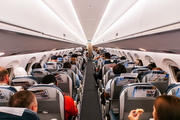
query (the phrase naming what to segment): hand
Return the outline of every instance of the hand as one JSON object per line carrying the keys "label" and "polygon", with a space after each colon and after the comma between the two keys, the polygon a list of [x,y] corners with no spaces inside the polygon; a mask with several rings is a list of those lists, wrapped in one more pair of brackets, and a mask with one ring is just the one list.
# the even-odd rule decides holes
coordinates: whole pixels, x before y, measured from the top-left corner
{"label": "hand", "polygon": [[128,116],[129,120],[139,120],[140,114],[141,113],[137,113],[136,115],[135,111],[137,110],[132,110],[129,114]]}

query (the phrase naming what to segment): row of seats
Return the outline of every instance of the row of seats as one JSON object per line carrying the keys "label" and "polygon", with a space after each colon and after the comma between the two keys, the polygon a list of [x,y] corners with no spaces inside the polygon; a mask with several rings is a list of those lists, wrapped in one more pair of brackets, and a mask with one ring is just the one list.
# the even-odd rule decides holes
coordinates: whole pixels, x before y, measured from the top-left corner
{"label": "row of seats", "polygon": [[[107,83],[110,79],[112,79],[111,83],[110,92],[110,97],[109,99],[105,99],[105,105],[102,104],[102,112],[105,118],[108,119],[110,115],[110,119],[128,120],[128,115],[131,110],[138,108],[143,108],[146,112],[142,115],[141,120],[152,118],[153,105],[155,98],[159,96],[164,93],[168,94],[170,94],[166,92],[172,90],[168,90],[169,80],[169,74],[164,71],[160,70],[156,71],[152,71],[148,68],[145,66],[136,66],[136,62],[130,62],[127,60],[125,60],[111,59],[107,61],[118,61],[113,63],[108,62],[108,64],[103,64],[103,63],[108,60],[103,60],[103,57],[97,60],[93,63],[94,67],[94,71],[96,71],[96,67],[101,67],[102,65],[102,71],[103,79],[99,81],[99,85],[98,91],[102,102],[102,96]],[[115,75],[112,70],[114,63],[120,64],[124,65],[126,69],[126,73],[122,73],[118,76],[114,78]],[[94,57],[100,56],[94,52]],[[135,91],[139,91],[137,95],[134,95]],[[152,94],[149,93],[154,93]]]}
{"label": "row of seats", "polygon": [[[34,117],[30,118],[29,116],[29,119],[39,120],[39,117],[44,120],[48,120],[54,118],[58,120],[65,120],[64,99],[63,91],[66,95],[70,95],[76,102],[80,99],[82,98],[78,98],[78,89],[76,85],[75,76],[75,74],[73,70],[69,69],[57,69],[55,72],[53,71],[50,72],[49,70],[44,68],[39,68],[41,69],[33,69],[32,74],[34,76],[30,76],[16,77],[11,80],[11,85],[13,86],[1,86],[0,89],[0,93],[1,97],[0,106],[7,106],[7,103],[10,97],[16,92],[19,87],[17,86],[23,86],[23,88],[33,92],[35,93],[38,103],[38,116],[32,111],[28,109],[24,109],[19,112],[21,112],[21,116],[17,115],[18,117],[17,117],[19,120],[19,117],[25,118],[24,116],[26,116],[32,113]],[[40,84],[38,83],[41,83],[42,79],[45,75],[49,75],[50,74],[55,75],[56,78],[58,82],[58,86],[54,85]],[[0,107],[0,119],[9,116],[8,118],[14,117],[14,115],[10,115],[12,114],[7,112],[7,111],[11,111],[13,109],[17,111],[19,110],[18,108],[14,108],[8,107],[4,108]],[[6,111],[3,110],[8,110]]]}

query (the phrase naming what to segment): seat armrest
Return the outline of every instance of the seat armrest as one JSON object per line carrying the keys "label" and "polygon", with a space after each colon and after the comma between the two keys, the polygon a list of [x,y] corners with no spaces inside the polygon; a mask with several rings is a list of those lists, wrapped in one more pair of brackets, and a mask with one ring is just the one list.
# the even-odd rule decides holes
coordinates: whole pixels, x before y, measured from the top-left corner
{"label": "seat armrest", "polygon": [[107,100],[106,98],[105,109],[105,115],[108,115],[109,113],[109,106],[110,100]]}
{"label": "seat armrest", "polygon": [[111,120],[116,120],[116,118],[112,110],[110,110],[109,113]]}

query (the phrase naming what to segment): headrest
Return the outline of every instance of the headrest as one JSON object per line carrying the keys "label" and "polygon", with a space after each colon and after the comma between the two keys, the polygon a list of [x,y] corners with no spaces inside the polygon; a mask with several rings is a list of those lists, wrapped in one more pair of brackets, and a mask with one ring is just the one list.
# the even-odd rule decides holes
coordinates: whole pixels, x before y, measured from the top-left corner
{"label": "headrest", "polygon": [[14,72],[15,77],[28,76],[27,73],[23,67],[19,67],[15,69]]}

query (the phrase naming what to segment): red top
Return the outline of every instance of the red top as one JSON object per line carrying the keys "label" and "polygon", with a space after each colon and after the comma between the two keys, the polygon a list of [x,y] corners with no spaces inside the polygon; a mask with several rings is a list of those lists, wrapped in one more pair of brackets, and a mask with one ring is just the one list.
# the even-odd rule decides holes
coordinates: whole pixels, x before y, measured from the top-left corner
{"label": "red top", "polygon": [[77,114],[77,109],[75,105],[74,106],[74,102],[73,98],[69,97],[71,96],[66,96],[65,93],[63,93],[65,101],[65,119],[68,120],[68,117],[72,116],[76,116]]}

